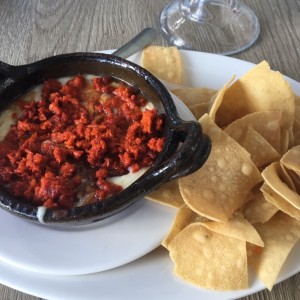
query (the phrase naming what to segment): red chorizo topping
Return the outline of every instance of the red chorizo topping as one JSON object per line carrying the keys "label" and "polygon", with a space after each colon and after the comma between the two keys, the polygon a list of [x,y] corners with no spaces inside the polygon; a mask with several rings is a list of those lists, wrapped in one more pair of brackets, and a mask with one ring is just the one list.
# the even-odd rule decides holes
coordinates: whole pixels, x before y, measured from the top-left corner
{"label": "red chorizo topping", "polygon": [[134,172],[151,165],[163,148],[165,140],[163,136],[164,118],[154,109],[144,109],[147,102],[138,89],[109,77],[94,78],[90,83],[83,75],[78,75],[63,85],[58,80],[52,79],[45,81],[42,88],[42,98],[38,101],[22,102],[23,112],[15,124],[11,127],[4,140],[0,142],[0,181],[12,194],[38,206],[42,205],[53,208],[69,208],[75,206],[82,196],[87,200],[84,204],[100,201],[121,191],[122,187],[109,181],[110,177],[128,174],[130,169]]}

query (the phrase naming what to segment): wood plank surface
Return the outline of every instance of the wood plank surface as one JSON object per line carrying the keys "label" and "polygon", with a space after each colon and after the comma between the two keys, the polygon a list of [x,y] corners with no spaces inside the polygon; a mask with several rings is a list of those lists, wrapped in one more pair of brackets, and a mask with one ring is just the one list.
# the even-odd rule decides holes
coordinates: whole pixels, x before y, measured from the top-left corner
{"label": "wood plank surface", "polygon": [[[144,28],[150,26],[158,29],[158,17],[161,10],[169,2],[165,0],[84,0],[50,0],[46,1],[28,0],[0,0],[0,61],[15,65],[26,64],[56,54],[83,51],[90,51],[112,49],[119,47]],[[259,19],[261,27],[261,32],[258,41],[250,48],[241,53],[232,56],[255,63],[266,60],[270,63],[271,67],[300,82],[299,62],[300,52],[300,0],[294,0],[284,1],[280,0],[245,0],[244,2],[253,8]],[[300,299],[300,273],[273,287],[272,293],[265,290],[242,299],[247,300],[273,300]],[[0,284],[0,300],[33,300],[38,298],[20,292]],[[155,44],[166,45],[166,43],[160,35]]]}

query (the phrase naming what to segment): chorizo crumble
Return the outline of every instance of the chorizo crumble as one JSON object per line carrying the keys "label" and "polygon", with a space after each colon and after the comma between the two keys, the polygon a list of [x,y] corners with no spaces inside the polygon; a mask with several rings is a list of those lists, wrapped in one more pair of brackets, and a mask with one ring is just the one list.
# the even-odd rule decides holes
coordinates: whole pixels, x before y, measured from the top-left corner
{"label": "chorizo crumble", "polygon": [[153,106],[148,109],[148,102],[143,96],[138,89],[110,77],[95,77],[89,81],[86,76],[78,75],[63,85],[57,79],[49,79],[43,83],[41,99],[37,101],[27,101],[19,100],[18,105],[23,107],[23,111],[0,144],[0,181],[14,196],[19,197],[37,206],[44,206],[50,208],[70,208],[76,206],[80,198],[85,198],[83,205],[103,200],[109,196],[119,193],[123,187],[108,181],[109,177],[124,175],[150,166],[164,147],[163,129],[164,125],[164,119]]}

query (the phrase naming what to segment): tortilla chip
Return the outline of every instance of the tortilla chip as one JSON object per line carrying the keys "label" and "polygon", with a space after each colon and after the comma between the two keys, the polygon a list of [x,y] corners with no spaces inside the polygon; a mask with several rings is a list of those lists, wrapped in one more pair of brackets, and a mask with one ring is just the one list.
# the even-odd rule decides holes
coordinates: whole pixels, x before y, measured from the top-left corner
{"label": "tortilla chip", "polygon": [[297,119],[296,118],[294,124],[293,129],[294,143],[295,147],[296,145],[300,145],[300,117],[299,120]]}
{"label": "tortilla chip", "polygon": [[[294,145],[299,145],[300,141],[300,97],[298,96],[296,96],[295,117],[294,125],[293,129],[294,141]],[[298,143],[295,142],[297,141]]]}
{"label": "tortilla chip", "polygon": [[234,121],[241,118],[246,115],[254,112],[265,111],[278,111],[282,112],[282,128],[287,130],[293,127],[295,112],[295,99],[294,94],[289,84],[282,74],[271,70],[269,64],[265,61],[264,61],[257,65],[231,85],[226,92],[221,105],[216,114],[216,123],[221,127],[227,126]]}
{"label": "tortilla chip", "polygon": [[245,133],[238,142],[242,147],[250,153],[252,160],[257,167],[261,167],[280,159],[280,155],[268,141],[263,137],[254,129],[252,127],[248,127]]}
{"label": "tortilla chip", "polygon": [[296,94],[294,94],[296,103],[296,107],[298,107],[299,109],[298,111],[300,115],[300,112],[300,96]]}
{"label": "tortilla chip", "polygon": [[213,220],[224,222],[231,218],[234,212],[242,206],[248,194],[254,186],[262,180],[260,172],[250,159],[250,154],[245,150],[235,141],[217,126],[206,113],[200,120],[204,132],[209,135],[212,141],[212,147],[211,152],[203,167],[192,174],[179,179],[179,186],[181,194],[186,204],[193,210],[199,214]]}
{"label": "tortilla chip", "polygon": [[198,223],[193,223],[184,228],[169,244],[170,256],[175,265],[174,273],[183,279],[202,288],[207,288],[215,290],[228,290],[243,289],[248,287],[248,275],[246,249],[246,242],[221,235],[210,231]]}
{"label": "tortilla chip", "polygon": [[278,166],[278,172],[279,176],[281,179],[291,190],[296,191],[297,191],[296,187],[291,176],[291,174],[292,173],[288,172],[288,168],[287,170],[281,162],[280,165],[280,170]]}
{"label": "tortilla chip", "polygon": [[[174,273],[187,281],[203,288],[219,290],[234,290],[248,287],[246,248],[251,254],[249,260],[261,280],[271,289],[289,252],[300,237],[300,179],[300,146],[294,147],[300,144],[300,96],[294,95],[289,84],[279,72],[271,71],[267,62],[262,62],[232,84],[234,77],[219,91],[205,88],[178,88],[171,90],[192,112],[201,124],[204,132],[209,135],[212,141],[212,149],[208,159],[202,168],[190,175],[166,184],[146,198],[179,208],[171,229],[161,244],[170,251],[170,256],[175,264]],[[183,81],[183,68],[179,51],[174,47],[149,46],[143,52],[142,65],[159,78],[175,84],[168,84],[170,90]],[[260,170],[266,166],[261,175]]]}
{"label": "tortilla chip", "polygon": [[245,241],[258,246],[263,247],[264,243],[259,235],[255,229],[244,217],[241,213],[236,213],[234,217],[228,221],[224,223],[216,222],[209,222],[201,223],[203,226],[211,231],[221,234],[225,236],[232,237],[240,240]]}
{"label": "tortilla chip", "polygon": [[251,193],[251,197],[250,201],[247,202],[243,208],[242,211],[244,215],[245,219],[247,219],[250,224],[260,223],[264,223],[271,219],[278,211],[280,209],[274,205],[266,200],[261,190],[258,189]]}
{"label": "tortilla chip", "polygon": [[282,181],[282,177],[280,177],[281,172],[281,167],[279,162],[275,162],[270,165],[266,167],[262,173],[262,177],[263,177],[265,181],[271,188],[273,190],[279,195],[287,201],[296,208],[300,210],[300,195],[291,189],[290,189],[286,183]]}
{"label": "tortilla chip", "polygon": [[183,88],[179,89],[175,89],[171,90],[172,93],[176,95],[179,99],[189,107],[195,105],[203,103],[209,103],[212,96],[214,96],[217,92],[217,91],[213,89],[203,88]]}
{"label": "tortilla chip", "polygon": [[284,154],[280,161],[285,167],[295,172],[300,175],[300,145],[299,145],[292,148],[287,152]]}
{"label": "tortilla chip", "polygon": [[184,74],[182,60],[181,55],[179,51],[176,46],[168,47],[159,46],[153,45],[145,47],[142,53],[142,66],[159,78],[166,81],[173,83],[182,83],[184,78]]}
{"label": "tortilla chip", "polygon": [[168,249],[169,244],[176,235],[177,235],[188,225],[195,222],[204,222],[208,220],[200,216],[189,208],[186,204],[184,204],[179,208],[171,228],[169,232],[166,236],[162,242],[163,246]]}
{"label": "tortilla chip", "polygon": [[295,96],[295,118],[293,127],[292,132],[293,132],[293,136],[294,140],[293,139],[294,145],[295,146],[300,145],[300,96],[296,95]]}
{"label": "tortilla chip", "polygon": [[282,154],[286,152],[292,143],[294,143],[294,137],[289,135],[292,133],[289,130],[283,129],[281,131],[281,152]]}
{"label": "tortilla chip", "polygon": [[300,196],[300,175],[299,175],[295,172],[289,169],[285,169],[285,170],[292,181],[293,183],[294,188],[296,189],[294,189]]}
{"label": "tortilla chip", "polygon": [[300,210],[298,209],[287,201],[281,196],[273,190],[270,186],[265,183],[261,186],[261,190],[266,200],[272,204],[277,207],[283,212],[292,217],[298,220],[300,220]]}
{"label": "tortilla chip", "polygon": [[279,212],[268,222],[264,224],[257,224],[254,226],[264,241],[265,245],[260,254],[248,257],[249,264],[255,271],[257,275],[270,291],[271,290],[277,279],[283,265],[291,250],[300,238],[300,222],[292,218],[281,212]]}
{"label": "tortilla chip", "polygon": [[282,116],[281,112],[269,111],[265,111],[261,112],[256,112],[245,116],[235,121],[229,125],[224,129],[226,133],[239,142],[243,139],[243,136],[247,128],[250,127],[256,131],[263,137],[275,148],[277,152],[281,153],[281,131],[280,127],[281,121],[281,116]]}
{"label": "tortilla chip", "polygon": [[145,196],[147,199],[164,204],[168,206],[179,208],[180,207],[184,204],[184,202],[179,189],[178,180],[174,180],[168,182],[164,184],[159,188],[151,193]]}
{"label": "tortilla chip", "polygon": [[285,153],[288,149],[292,148],[295,144],[294,145],[295,139],[293,129],[294,128],[290,128],[288,131],[288,146],[285,150],[283,147],[286,146],[282,143],[283,146],[282,153]]}
{"label": "tortilla chip", "polygon": [[218,92],[215,98],[213,99],[211,99],[211,105],[209,109],[209,115],[211,118],[211,119],[215,121],[215,119],[216,113],[220,106],[222,102],[226,91],[234,80],[236,76],[232,76],[232,77]]}

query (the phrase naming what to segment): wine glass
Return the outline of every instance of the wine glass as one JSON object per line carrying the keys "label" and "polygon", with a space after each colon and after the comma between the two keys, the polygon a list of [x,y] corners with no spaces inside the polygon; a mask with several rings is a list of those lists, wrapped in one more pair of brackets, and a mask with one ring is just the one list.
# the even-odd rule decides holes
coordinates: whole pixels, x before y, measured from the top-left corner
{"label": "wine glass", "polygon": [[239,0],[173,0],[162,10],[159,18],[160,26],[163,36],[167,41],[169,45],[176,46],[181,49],[195,50],[226,55],[237,53],[244,50],[249,47],[255,42],[259,35],[260,27],[258,20],[254,12],[246,5]]}

